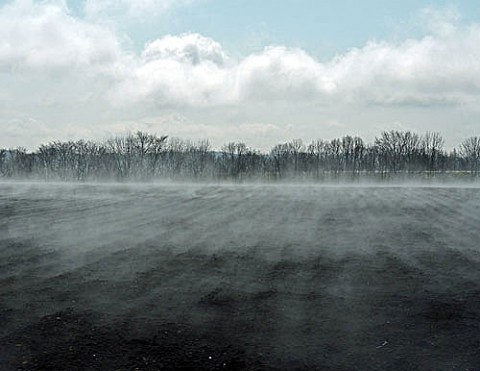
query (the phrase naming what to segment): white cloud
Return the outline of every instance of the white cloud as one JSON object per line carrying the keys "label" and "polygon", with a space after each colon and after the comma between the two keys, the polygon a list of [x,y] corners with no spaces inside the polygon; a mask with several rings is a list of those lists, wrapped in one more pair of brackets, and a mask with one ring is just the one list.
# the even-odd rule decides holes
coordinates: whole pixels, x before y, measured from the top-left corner
{"label": "white cloud", "polygon": [[[109,96],[113,102],[121,104],[143,102],[161,107],[230,105],[254,101],[312,101],[322,104],[329,104],[340,99],[346,102],[385,104],[455,104],[476,101],[480,93],[480,28],[476,25],[468,27],[454,25],[458,17],[453,12],[435,13],[427,9],[422,13],[431,20],[437,32],[419,39],[410,39],[401,43],[371,42],[360,48],[353,49],[326,63],[320,62],[303,50],[277,46],[267,47],[263,52],[247,56],[239,60],[230,59],[220,44],[211,38],[194,33],[164,36],[148,43],[140,55],[135,56],[123,46],[119,36],[106,27],[94,22],[79,19],[70,14],[63,2],[38,3],[24,0],[11,3],[0,9],[0,34],[5,35],[0,41],[0,67],[5,71],[21,72],[31,69],[47,71],[81,69],[80,81],[87,75],[97,78],[109,78]],[[171,1],[120,2],[126,6],[142,8],[170,6]],[[107,0],[95,4],[108,6]]]}
{"label": "white cloud", "polygon": [[92,18],[98,18],[125,15],[131,17],[140,17],[146,15],[153,16],[158,16],[175,6],[191,3],[194,0],[86,0],[84,7],[87,17]]}
{"label": "white cloud", "polygon": [[194,65],[207,62],[211,62],[221,67],[225,62],[227,57],[220,44],[209,38],[196,33],[191,33],[178,36],[168,35],[147,44],[142,54],[144,62],[149,62],[160,59],[173,60],[183,63]]}
{"label": "white cloud", "polygon": [[296,49],[290,49],[278,46],[266,48],[262,53],[249,56],[240,62],[232,72],[238,82],[240,91],[239,98],[244,99],[283,99],[287,100],[308,99],[323,97],[334,89],[334,84],[325,66],[317,61],[302,50]]}
{"label": "white cloud", "polygon": [[[304,50],[271,45],[261,52],[234,59],[214,39],[195,33],[164,36],[147,43],[141,53],[134,53],[128,49],[121,36],[106,24],[93,18],[80,18],[73,15],[63,1],[38,2],[19,0],[0,7],[0,83],[4,88],[0,94],[0,125],[9,121],[7,134],[12,136],[17,121],[4,118],[5,107],[14,106],[16,111],[25,110],[28,118],[43,117],[39,122],[50,123],[54,131],[62,125],[62,119],[73,125],[88,125],[93,133],[98,122],[122,122],[121,114],[134,123],[146,115],[159,116],[167,111],[174,112],[189,110],[191,117],[202,115],[201,122],[177,123],[180,132],[206,133],[218,138],[249,132],[243,137],[258,140],[263,136],[271,138],[290,133],[285,120],[301,119],[303,133],[316,129],[311,124],[317,115],[323,114],[325,121],[357,122],[356,114],[377,105],[399,109],[406,107],[478,106],[480,94],[480,25],[465,26],[460,23],[458,14],[453,11],[437,12],[425,10],[422,16],[429,18],[428,35],[398,43],[388,42],[370,42],[323,63]],[[173,5],[173,1],[145,1],[135,2],[103,0],[85,3],[92,13],[100,15],[111,6],[117,6],[119,11],[134,12],[159,10],[164,11]],[[283,123],[278,127],[253,124],[260,122],[276,123],[276,119]],[[18,124],[20,135],[26,135],[25,126]],[[210,125],[206,112],[210,112],[215,123]],[[404,119],[392,118],[392,122],[408,122]],[[230,123],[229,129],[220,125],[222,121]],[[345,111],[345,116],[338,120],[339,111]],[[285,106],[291,110],[284,114]]]}
{"label": "white cloud", "polygon": [[21,72],[31,69],[48,71],[60,68],[86,68],[91,69],[117,62],[121,53],[120,44],[117,36],[108,29],[99,25],[86,22],[72,16],[62,2],[37,3],[32,1],[17,1],[0,8],[0,68],[0,69]]}
{"label": "white cloud", "polygon": [[302,50],[278,46],[266,48],[263,52],[225,63],[226,54],[217,42],[196,34],[169,36],[156,40],[147,45],[144,53],[118,90],[123,97],[134,102],[141,100],[162,105],[202,106],[263,101],[287,101],[310,100],[322,104],[330,104],[335,101],[363,103],[420,105],[469,103],[477,100],[480,94],[480,31],[479,26],[471,26],[443,35],[431,35],[397,44],[386,42],[371,42],[361,48],[354,49],[326,63],[321,63]]}
{"label": "white cloud", "polygon": [[329,74],[333,76],[338,92],[345,96],[351,96],[361,100],[385,104],[408,103],[419,104],[442,103],[461,103],[477,97],[480,93],[480,66],[477,62],[480,57],[480,28],[473,27],[468,29],[459,31],[446,37],[427,36],[420,40],[408,40],[398,45],[387,43],[370,43],[360,49],[355,49],[331,62],[328,67]]}
{"label": "white cloud", "polygon": [[428,32],[439,35],[444,36],[448,36],[456,31],[460,21],[461,20],[461,16],[457,9],[452,7],[449,7],[440,9],[436,8],[426,8],[422,9],[419,13],[419,18],[421,22]]}
{"label": "white cloud", "polygon": [[178,36],[169,35],[151,42],[147,44],[141,56],[132,64],[123,81],[119,83],[110,96],[113,102],[122,105],[130,103],[135,104],[146,102],[160,107],[173,106],[199,106],[228,103],[231,98],[229,90],[230,85],[229,81],[232,77],[230,67],[226,66],[228,59],[220,44],[209,38],[196,34],[185,34]]}

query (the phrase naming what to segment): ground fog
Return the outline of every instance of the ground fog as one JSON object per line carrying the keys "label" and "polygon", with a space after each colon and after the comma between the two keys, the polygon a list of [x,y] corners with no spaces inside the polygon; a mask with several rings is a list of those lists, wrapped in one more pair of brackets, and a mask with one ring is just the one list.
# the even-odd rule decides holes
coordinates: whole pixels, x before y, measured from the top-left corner
{"label": "ground fog", "polygon": [[396,370],[475,370],[480,364],[480,188],[456,186],[365,186],[165,184],[161,185],[4,183],[0,185],[0,368],[8,370],[76,369],[147,370]]}

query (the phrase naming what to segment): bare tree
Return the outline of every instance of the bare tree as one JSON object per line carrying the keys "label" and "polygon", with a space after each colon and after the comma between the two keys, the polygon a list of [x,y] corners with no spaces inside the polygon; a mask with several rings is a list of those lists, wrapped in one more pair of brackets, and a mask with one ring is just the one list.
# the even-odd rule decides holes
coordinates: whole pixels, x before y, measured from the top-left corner
{"label": "bare tree", "polygon": [[341,143],[340,139],[334,139],[330,142],[329,151],[330,164],[330,169],[336,174],[337,174],[342,170],[343,166],[343,157],[341,151],[342,144]]}
{"label": "bare tree", "polygon": [[29,177],[32,173],[34,162],[34,156],[28,153],[24,147],[17,147],[16,149],[9,151],[10,162],[11,164],[9,171],[10,175],[15,177],[24,178]]}
{"label": "bare tree", "polygon": [[321,167],[325,172],[325,168],[327,160],[328,153],[328,149],[329,143],[323,140],[319,139],[312,142],[308,145],[307,150],[309,154],[314,160],[314,170],[316,178],[319,178]]}
{"label": "bare tree", "polygon": [[356,173],[360,171],[363,164],[364,156],[366,147],[364,142],[362,138],[358,137],[354,137],[353,142],[353,158],[352,169],[353,173]]}
{"label": "bare tree", "polygon": [[480,171],[480,137],[474,136],[475,137],[470,137],[463,141],[460,147],[461,154],[465,159],[472,174],[478,174]]}
{"label": "bare tree", "polygon": [[[408,131],[404,132],[394,131],[385,132],[382,132],[380,137],[376,137],[374,143],[379,159],[380,170],[383,172],[399,172],[412,171],[418,159],[420,153],[421,141],[419,136]],[[428,142],[428,148],[435,147],[434,151],[439,151],[440,149],[438,139],[436,136],[434,141],[431,136],[427,136],[427,142],[423,139],[424,145]],[[437,152],[434,156],[438,156]]]}
{"label": "bare tree", "polygon": [[226,170],[229,176],[237,177],[246,175],[246,168],[247,160],[246,156],[249,150],[245,143],[240,142],[236,143],[234,142],[230,142],[222,147],[222,156],[224,163],[223,169]]}
{"label": "bare tree", "polygon": [[439,160],[443,150],[444,140],[440,133],[436,132],[428,132],[423,136],[422,145],[422,150],[426,160],[427,164],[427,171],[434,172],[439,170]]}
{"label": "bare tree", "polygon": [[418,171],[429,171],[432,175],[439,170],[467,170],[475,174],[480,173],[480,137],[467,138],[458,148],[448,153],[443,149],[444,141],[440,134],[428,132],[423,136],[407,131],[386,131],[376,138],[373,144],[366,144],[361,137],[346,136],[328,141],[317,139],[305,147],[301,139],[275,145],[269,153],[263,153],[248,147],[243,142],[230,142],[223,146],[220,152],[213,150],[208,141],[191,142],[175,138],[169,139],[165,136],[157,136],[139,131],[134,134],[115,137],[99,143],[87,141],[56,141],[41,145],[34,153],[28,153],[23,147],[12,150],[0,150],[0,177],[39,177],[49,180],[72,180],[79,181],[109,178],[148,180],[156,177],[227,178],[239,179],[261,176],[267,178],[274,176],[284,178],[290,176],[320,178],[320,171],[325,175],[359,174],[364,171],[385,174]]}
{"label": "bare tree", "polygon": [[5,149],[0,149],[0,176],[5,176],[7,175],[6,171],[7,155],[7,150]]}

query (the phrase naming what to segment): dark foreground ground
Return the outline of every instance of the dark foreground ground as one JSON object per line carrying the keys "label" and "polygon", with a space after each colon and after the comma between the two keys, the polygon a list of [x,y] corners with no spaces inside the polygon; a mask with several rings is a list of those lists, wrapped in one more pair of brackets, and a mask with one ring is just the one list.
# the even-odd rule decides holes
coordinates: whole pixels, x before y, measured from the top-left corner
{"label": "dark foreground ground", "polygon": [[44,185],[0,184],[0,370],[466,370],[480,370],[480,188],[260,186],[169,186]]}

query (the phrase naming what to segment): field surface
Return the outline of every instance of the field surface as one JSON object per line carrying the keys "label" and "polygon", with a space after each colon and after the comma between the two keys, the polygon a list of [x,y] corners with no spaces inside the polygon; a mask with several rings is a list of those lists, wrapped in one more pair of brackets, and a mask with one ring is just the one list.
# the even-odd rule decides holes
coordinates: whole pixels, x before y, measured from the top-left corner
{"label": "field surface", "polygon": [[0,370],[404,370],[480,370],[480,188],[470,187],[370,187],[278,185],[79,185],[0,183]]}

